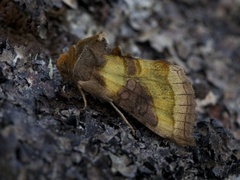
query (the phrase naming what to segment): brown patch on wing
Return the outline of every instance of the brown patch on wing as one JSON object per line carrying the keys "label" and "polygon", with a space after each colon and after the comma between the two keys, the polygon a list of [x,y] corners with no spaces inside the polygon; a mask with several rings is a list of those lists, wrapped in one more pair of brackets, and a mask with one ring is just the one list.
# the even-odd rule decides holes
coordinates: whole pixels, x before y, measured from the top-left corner
{"label": "brown patch on wing", "polygon": [[107,44],[104,33],[100,33],[96,35],[79,41],[76,45],[72,45],[66,53],[64,53],[58,58],[57,63],[57,67],[61,74],[63,78],[63,79],[73,81],[76,85],[78,81],[85,81],[90,80],[93,76],[97,76],[96,77],[95,79],[100,80],[103,85],[103,80],[97,75],[99,74],[96,75],[95,71],[104,66],[106,62],[103,58],[103,55],[110,53],[106,48]]}
{"label": "brown patch on wing", "polygon": [[130,58],[125,57],[123,63],[124,61],[124,65],[126,70],[126,74],[130,76],[132,76],[136,74],[136,70],[135,61],[134,61]]}
{"label": "brown patch on wing", "polygon": [[118,56],[122,56],[123,54],[120,46],[118,46],[114,47],[111,51],[111,54],[114,55]]}
{"label": "brown patch on wing", "polygon": [[147,93],[146,88],[143,87],[137,80],[133,79],[129,79],[124,87],[118,91],[118,98],[116,102],[121,108],[128,112],[133,116],[139,120],[140,120],[140,122],[144,124],[148,124],[152,126],[156,126],[158,121],[152,104],[152,100],[151,96]]}
{"label": "brown patch on wing", "polygon": [[[96,57],[102,57],[104,55],[110,53],[107,50],[107,43],[105,38],[105,34],[103,33],[97,33],[99,34],[84,39],[79,41],[75,46],[76,50],[76,54],[75,55],[77,59],[80,55],[81,56],[83,50],[87,47],[91,49],[94,53]],[[94,65],[98,65],[100,66],[102,65],[100,61],[99,61]]]}

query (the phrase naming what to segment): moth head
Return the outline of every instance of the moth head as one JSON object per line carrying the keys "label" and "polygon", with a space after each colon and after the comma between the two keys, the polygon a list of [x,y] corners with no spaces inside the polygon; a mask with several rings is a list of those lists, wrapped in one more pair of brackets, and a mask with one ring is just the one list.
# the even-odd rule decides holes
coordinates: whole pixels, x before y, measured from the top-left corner
{"label": "moth head", "polygon": [[56,64],[57,68],[59,71],[61,75],[64,80],[71,80],[71,66],[69,60],[69,55],[67,53],[63,53],[63,55],[62,53],[58,59],[57,58],[57,62]]}

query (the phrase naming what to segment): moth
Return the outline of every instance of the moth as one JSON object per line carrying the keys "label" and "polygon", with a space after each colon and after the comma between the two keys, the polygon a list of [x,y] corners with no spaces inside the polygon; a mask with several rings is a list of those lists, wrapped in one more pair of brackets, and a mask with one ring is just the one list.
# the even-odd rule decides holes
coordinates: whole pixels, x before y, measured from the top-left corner
{"label": "moth", "polygon": [[104,101],[109,102],[112,106],[120,115],[127,124],[133,129],[119,108],[121,108],[139,121],[155,133],[163,137],[174,141],[178,144],[183,146],[195,144],[193,134],[193,130],[195,119],[195,98],[194,91],[190,82],[185,75],[183,69],[164,60],[146,60],[132,57],[131,55],[124,55],[118,45],[112,49],[108,48],[104,33],[99,33],[91,37],[86,38],[71,46],[67,52],[60,55],[57,61],[57,67],[63,79],[73,83],[77,86],[83,98],[85,108],[86,106],[86,99],[84,91]]}

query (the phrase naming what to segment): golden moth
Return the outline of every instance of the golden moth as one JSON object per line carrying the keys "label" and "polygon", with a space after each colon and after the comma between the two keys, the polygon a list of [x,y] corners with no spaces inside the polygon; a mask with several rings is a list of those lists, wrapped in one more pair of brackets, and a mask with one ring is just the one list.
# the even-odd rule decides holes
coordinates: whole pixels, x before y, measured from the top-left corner
{"label": "golden moth", "polygon": [[131,126],[126,119],[117,106],[124,110],[142,123],[151,130],[162,137],[168,138],[180,145],[194,145],[195,141],[192,133],[195,120],[195,102],[194,91],[190,82],[185,75],[183,70],[179,66],[171,64],[163,60],[145,60],[122,54],[120,47],[116,47],[111,50],[107,48],[107,44],[104,33],[100,33],[91,37],[80,40],[77,44],[70,47],[68,52],[61,54],[57,61],[57,67],[63,79],[67,80],[75,84],[79,89],[83,97],[84,102],[86,106],[86,101],[83,91],[88,93],[110,103],[114,108],[123,118],[130,127]]}

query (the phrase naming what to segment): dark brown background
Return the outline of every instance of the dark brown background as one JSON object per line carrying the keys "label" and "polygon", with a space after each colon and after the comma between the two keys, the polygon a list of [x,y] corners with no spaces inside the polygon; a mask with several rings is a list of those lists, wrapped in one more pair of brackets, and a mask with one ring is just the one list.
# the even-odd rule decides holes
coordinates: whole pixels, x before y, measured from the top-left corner
{"label": "dark brown background", "polygon": [[[211,1],[199,0],[185,0],[173,1],[165,0],[137,1],[117,0],[111,1],[105,0],[59,1],[3,0],[0,3],[0,179],[68,179],[181,179],[185,178],[210,179],[234,178],[239,177],[240,157],[239,145],[240,133],[240,24],[240,3],[236,0],[215,0]],[[88,103],[87,111],[79,111],[83,105],[82,98],[76,89],[70,85],[66,85],[65,93],[62,93],[63,83],[55,65],[57,57],[71,45],[80,39],[94,34],[100,31],[106,32],[110,46],[121,45],[124,52],[147,59],[166,59],[183,67],[193,84],[196,94],[196,122],[194,132],[197,146],[182,148],[166,139],[159,137],[132,118],[126,114],[128,119],[137,131],[137,136],[133,137],[130,130],[115,111],[107,103],[101,102],[93,97],[87,95]]]}

